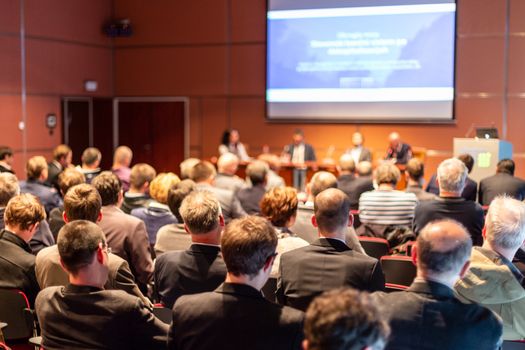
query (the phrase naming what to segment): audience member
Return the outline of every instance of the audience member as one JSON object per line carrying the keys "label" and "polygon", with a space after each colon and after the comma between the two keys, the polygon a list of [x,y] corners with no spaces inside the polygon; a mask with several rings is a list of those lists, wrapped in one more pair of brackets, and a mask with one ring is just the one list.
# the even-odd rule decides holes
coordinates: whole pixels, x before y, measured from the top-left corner
{"label": "audience member", "polygon": [[168,251],[181,250],[185,250],[189,248],[192,242],[191,237],[185,229],[183,219],[180,213],[180,208],[182,203],[186,196],[193,192],[196,188],[195,183],[191,180],[187,179],[180,182],[168,192],[168,205],[172,214],[177,218],[177,223],[165,225],[159,229],[154,249],[157,258],[162,254]]}
{"label": "audience member", "polygon": [[392,332],[386,349],[445,349],[449,350],[478,349],[495,350],[499,348],[502,331],[501,323],[491,311],[476,304],[464,304],[454,297],[453,286],[468,270],[472,242],[468,233],[462,225],[452,220],[430,222],[422,231],[412,252],[412,259],[417,265],[417,276],[408,290],[391,293],[374,293],[373,298],[381,313],[389,322]]}
{"label": "audience member", "polygon": [[389,327],[367,293],[345,288],[325,292],[313,300],[306,313],[304,330],[305,338],[303,345],[303,350],[361,350],[365,349],[376,350],[383,350],[389,334]]}
{"label": "audience member", "polygon": [[280,160],[277,155],[266,153],[268,154],[263,154],[259,155],[258,159],[267,163],[269,167],[267,174],[266,191],[276,187],[282,187],[286,186],[284,179],[280,176],[278,174],[280,167]]}
{"label": "audience member", "polygon": [[149,241],[152,251],[156,240],[158,230],[162,227],[169,224],[173,224],[177,222],[177,220],[170,210],[169,206],[167,204],[169,190],[173,188],[180,180],[176,174],[169,172],[171,173],[161,173],[157,175],[150,185],[149,192],[153,200],[149,202],[147,207],[136,208],[131,211],[131,215],[141,219],[145,223]]}
{"label": "audience member", "polygon": [[406,192],[414,193],[419,201],[435,200],[437,196],[431,193],[424,191],[422,187],[424,179],[423,180],[424,172],[424,165],[422,161],[416,158],[413,158],[408,161],[405,172],[407,177],[407,185]]}
{"label": "audience member", "polygon": [[385,227],[392,226],[411,226],[414,218],[414,209],[418,202],[415,194],[396,190],[396,185],[400,178],[400,172],[397,166],[389,163],[384,163],[377,167],[375,173],[375,177],[378,187],[376,190],[363,193],[359,200],[359,217],[361,222],[373,230],[373,232],[381,232]]}
{"label": "audience member", "polygon": [[[86,184],[81,184],[71,187],[64,197],[64,204],[63,221],[70,222],[77,220],[86,220],[97,224],[101,219],[101,197],[97,191],[93,186]],[[36,275],[39,286],[43,289],[52,286],[64,286],[68,284],[68,275],[61,266],[59,252],[56,244],[52,246],[43,249],[36,255]],[[108,278],[104,286],[105,289],[120,289],[125,291],[142,299],[148,306],[151,302],[143,296],[135,282],[134,277],[127,262],[120,257],[112,253],[108,253]],[[68,170],[76,171],[73,168]]]}
{"label": "audience member", "polygon": [[186,159],[180,163],[179,168],[180,166],[180,176],[181,180],[190,179],[191,175],[192,168],[198,163],[200,162],[200,160],[196,158],[188,158]]}
{"label": "audience member", "polygon": [[523,286],[523,276],[517,268],[511,262],[515,254],[525,244],[525,204],[512,198],[502,196],[494,199],[491,203],[487,214],[484,235],[485,240],[482,247],[476,247],[472,249],[470,270],[455,286],[456,293],[462,301],[476,303],[487,307],[499,315],[503,320],[503,340],[521,340],[525,338],[525,290]]}
{"label": "audience member", "polygon": [[130,189],[130,180],[131,172],[130,165],[132,160],[133,154],[132,150],[126,146],[120,146],[116,148],[114,153],[113,164],[111,170],[118,177],[122,184],[123,191],[126,192]]}
{"label": "audience member", "polygon": [[183,200],[180,211],[185,226],[190,234],[193,244],[186,250],[168,252],[159,257],[155,263],[155,286],[162,302],[165,307],[172,308],[177,299],[183,295],[213,291],[223,283],[226,276],[226,267],[220,253],[220,244],[221,234],[224,227],[224,219],[221,213],[220,205],[214,195],[206,191],[198,191],[190,194]]}
{"label": "audience member", "polygon": [[145,163],[138,163],[131,168],[130,177],[130,188],[124,195],[124,199],[121,208],[126,214],[130,214],[133,209],[144,207],[147,207],[151,199],[149,192],[149,188],[151,183],[156,176],[156,172],[154,168]]}
{"label": "audience member", "polygon": [[[478,190],[478,185],[476,181],[467,176],[467,178],[465,182],[465,186],[461,194],[461,195],[465,200],[476,201],[477,194]],[[433,174],[426,188],[426,192],[433,193],[431,194],[439,195],[439,186],[437,180],[437,174]],[[474,163],[474,158],[469,154],[462,154],[456,157],[464,163],[467,168],[469,175],[473,169]]]}
{"label": "audience member", "polygon": [[235,175],[238,169],[239,162],[239,158],[235,155],[231,153],[225,153],[220,156],[217,162],[218,172],[214,180],[213,186],[219,188],[231,191],[235,193],[246,185],[244,181],[239,177]]}
{"label": "audience member", "polygon": [[15,174],[12,168],[12,167],[14,160],[13,151],[10,147],[6,146],[0,146],[0,173],[7,172],[14,174]]}
{"label": "audience member", "polygon": [[389,160],[396,164],[407,164],[408,160],[412,158],[412,151],[411,146],[401,141],[400,135],[396,132],[392,132],[389,136],[388,141],[389,139],[389,146],[386,153],[385,160]]}
{"label": "audience member", "polygon": [[222,137],[221,144],[218,149],[220,155],[225,155],[223,154],[230,153],[236,155],[240,160],[245,162],[250,160],[250,158],[243,143],[240,142],[240,136],[238,130],[234,129],[231,129],[224,132]]}
{"label": "audience member", "polygon": [[107,238],[108,244],[114,253],[128,262],[140,288],[143,292],[152,276],[153,270],[151,255],[149,251],[148,237],[145,225],[143,221],[130,215],[126,214],[119,209],[119,206],[122,201],[122,192],[120,182],[116,175],[106,170],[96,177],[92,183],[99,193],[102,201],[101,213],[102,217],[99,224]]}
{"label": "audience member", "polygon": [[354,189],[353,188],[353,183],[356,179],[355,174],[355,162],[351,154],[347,153],[341,156],[337,165],[337,169],[339,176],[337,179],[337,187],[341,190],[350,198]]}
{"label": "audience member", "polygon": [[70,167],[72,162],[72,151],[70,147],[64,144],[61,144],[54,148],[53,155],[53,160],[48,163],[48,175],[45,183],[47,186],[54,187],[57,191],[61,191],[60,190],[58,179],[60,173],[64,170]]}
{"label": "audience member", "polygon": [[40,293],[36,301],[36,312],[39,319],[42,332],[42,346],[48,349],[165,349],[166,345],[167,326],[154,316],[151,310],[141,299],[119,290],[105,290],[104,286],[108,278],[108,261],[109,249],[102,229],[92,222],[79,220],[70,223],[63,227],[58,236],[58,248],[61,262],[68,274],[70,283],[66,286],[59,286],[47,288]]}
{"label": "audience member", "polygon": [[299,311],[277,305],[265,299],[260,291],[267,281],[275,255],[277,237],[271,224],[262,218],[249,216],[242,219],[232,221],[226,228],[221,240],[222,253],[227,269],[226,282],[213,292],[184,296],[178,299],[173,309],[173,321],[169,331],[168,348],[181,350],[190,349],[194,350],[218,348],[237,349],[271,349],[275,350],[286,349],[300,349],[303,336],[302,330],[303,314]]}
{"label": "audience member", "polygon": [[350,155],[354,162],[355,165],[360,162],[365,161],[372,162],[372,155],[371,151],[367,148],[363,146],[364,140],[363,135],[359,132],[354,132],[352,136],[352,140],[353,148],[346,150],[345,154]]}
{"label": "audience member", "polygon": [[[69,189],[74,186],[85,183],[85,176],[75,168],[67,168],[61,172],[58,177],[58,183],[61,194],[64,197]],[[64,209],[64,204],[63,204],[57,208],[52,209],[49,215],[48,221],[50,229],[55,239],[55,241],[59,231],[65,224],[63,217]]]}
{"label": "audience member", "polygon": [[29,159],[26,165],[26,171],[27,181],[20,181],[20,189],[22,193],[30,193],[36,196],[44,206],[47,215],[55,208],[60,206],[62,204],[61,199],[57,192],[54,188],[50,188],[44,184],[48,176],[48,166],[44,157],[40,156],[34,156]]}
{"label": "audience member", "polygon": [[474,245],[481,245],[482,241],[481,232],[484,222],[484,216],[483,211],[480,205],[472,201],[468,201],[461,197],[467,175],[467,169],[463,162],[455,158],[451,158],[444,161],[439,165],[437,173],[438,182],[440,190],[439,198],[433,201],[428,201],[419,203],[415,211],[415,218],[413,228],[416,235],[430,222],[443,219],[451,219],[457,221],[466,227],[471,236]]}
{"label": "audience member", "polygon": [[37,294],[40,289],[37,282],[35,274],[35,258],[28,243],[31,239],[40,223],[45,219],[45,211],[42,205],[34,195],[28,194],[20,194],[10,199],[4,213],[5,228],[0,233],[0,288],[11,288],[18,289],[25,293],[31,306],[33,305]]}
{"label": "audience member", "polygon": [[384,276],[378,260],[357,252],[353,250],[344,243],[348,225],[352,225],[353,218],[350,212],[350,206],[348,198],[341,190],[331,188],[322,192],[315,197],[314,206],[315,215],[312,219],[312,224],[318,228],[319,238],[308,246],[282,254],[276,296],[280,303],[300,309],[305,311],[313,298],[324,291],[344,286],[348,286],[363,290],[373,291],[384,289]]}
{"label": "audience member", "polygon": [[77,169],[85,175],[87,184],[90,184],[95,177],[102,171],[99,167],[102,155],[98,149],[93,147],[89,147],[83,151],[81,158],[82,164],[81,166],[77,166]]}
{"label": "audience member", "polygon": [[212,192],[218,199],[221,206],[225,221],[227,223],[236,218],[239,218],[247,215],[245,211],[242,208],[239,201],[233,192],[228,190],[222,189],[212,186],[216,173],[214,166],[209,162],[205,161],[201,161],[192,168],[191,174],[191,178],[197,185],[197,189]]}
{"label": "audience member", "polygon": [[279,271],[280,257],[283,253],[299,248],[307,246],[308,242],[294,234],[290,229],[296,220],[298,204],[297,193],[296,189],[290,187],[274,188],[265,194],[260,204],[261,208],[261,214],[271,222],[277,232],[278,242],[276,250],[278,254],[275,258],[271,273],[271,277],[276,277]]}
{"label": "audience member", "polygon": [[484,206],[490,205],[493,199],[499,195],[506,195],[521,201],[525,200],[525,181],[522,179],[514,176],[515,164],[513,160],[509,159],[504,159],[498,162],[496,174],[481,180],[479,188],[479,203]]}
{"label": "audience member", "polygon": [[267,175],[269,168],[266,162],[257,160],[252,162],[247,166],[246,171],[247,178],[248,178],[251,185],[248,187],[241,188],[236,194],[239,201],[245,212],[249,215],[255,215],[260,213],[260,203],[266,191]]}
{"label": "audience member", "polygon": [[346,188],[345,194],[346,193],[350,200],[351,210],[359,210],[359,200],[362,193],[374,190],[374,186],[372,174],[372,165],[369,161],[364,161],[356,164],[356,175],[353,181]]}

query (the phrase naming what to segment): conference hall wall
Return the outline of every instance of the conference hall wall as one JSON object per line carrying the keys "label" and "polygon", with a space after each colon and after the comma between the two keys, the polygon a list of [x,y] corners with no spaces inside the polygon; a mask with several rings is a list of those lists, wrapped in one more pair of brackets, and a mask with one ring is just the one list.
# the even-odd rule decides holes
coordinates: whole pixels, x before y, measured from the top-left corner
{"label": "conference hall wall", "polygon": [[[239,128],[243,142],[248,143],[252,154],[257,154],[265,143],[278,153],[289,140],[296,126],[304,129],[307,139],[316,146],[321,158],[332,143],[337,147],[336,155],[340,154],[349,142],[349,135],[358,128],[365,134],[367,146],[383,151],[389,131],[396,130],[412,145],[425,147],[432,151],[427,159],[428,169],[433,169],[443,159],[452,154],[452,138],[465,136],[473,125],[493,125],[503,132],[505,101],[507,108],[507,139],[514,144],[519,175],[525,176],[524,145],[522,133],[525,122],[525,67],[522,63],[525,58],[525,3],[521,0],[458,0],[457,81],[456,122],[452,125],[296,124],[270,123],[265,120],[265,0],[188,0],[184,1],[162,0],[153,1],[131,0],[115,0],[115,15],[120,18],[131,18],[135,31],[134,37],[115,40],[115,88],[117,94],[134,96],[157,95],[189,96],[191,100],[191,155],[209,157],[215,155],[222,131],[229,127]],[[505,37],[506,25],[510,33],[508,44],[508,79],[505,74]],[[508,22],[506,3],[511,4]]]}
{"label": "conference hall wall", "polygon": [[[112,2],[107,0],[0,0],[0,144],[7,144],[15,150],[15,170],[20,178],[25,178],[24,171],[25,160],[29,157],[42,154],[50,159],[53,148],[62,140],[61,115],[61,96],[113,96],[113,75],[112,42],[102,34],[102,23],[111,18]],[[27,110],[24,130],[19,130],[19,122],[23,120],[22,97],[23,86],[22,67],[24,61],[26,73],[25,83],[27,100],[26,105]],[[59,123],[52,136],[45,126],[45,117],[49,112],[57,115]],[[98,92],[90,94],[84,91],[83,82],[87,79],[98,80]],[[21,57],[21,28],[25,28],[25,61]]]}

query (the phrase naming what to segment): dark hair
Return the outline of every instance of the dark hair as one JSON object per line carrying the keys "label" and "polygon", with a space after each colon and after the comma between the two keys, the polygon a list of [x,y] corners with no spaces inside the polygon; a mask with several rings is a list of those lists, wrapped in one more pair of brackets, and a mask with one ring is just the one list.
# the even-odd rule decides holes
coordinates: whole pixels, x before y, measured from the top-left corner
{"label": "dark hair", "polygon": [[511,159],[503,159],[498,162],[497,167],[497,173],[504,173],[512,175],[514,175],[515,169],[515,164],[513,160]]}
{"label": "dark hair", "polygon": [[183,223],[183,219],[180,214],[179,210],[183,200],[188,195],[195,190],[196,187],[194,181],[187,179],[180,182],[173,188],[169,190],[168,195],[167,203],[171,211],[177,219],[179,223]]}
{"label": "dark hair", "polygon": [[94,257],[100,243],[106,246],[106,240],[102,229],[97,225],[89,221],[82,220],[78,220],[69,223],[62,227],[58,234],[57,241],[57,246],[61,260],[68,272],[74,275],[78,274],[79,270],[93,262]]}
{"label": "dark hair", "polygon": [[315,197],[314,202],[314,213],[319,229],[324,232],[331,233],[347,225],[350,211],[350,201],[347,195],[339,189],[327,189]]}
{"label": "dark hair", "polygon": [[472,171],[474,164],[474,159],[470,154],[466,154],[466,153],[458,156],[457,158],[464,163],[468,170],[468,174],[469,173]]}
{"label": "dark hair", "polygon": [[226,227],[221,239],[221,249],[224,261],[227,267],[228,272],[236,276],[244,275],[251,276],[255,276],[264,266],[268,259],[275,254],[278,239],[275,231],[271,224],[265,219],[261,217],[251,216],[231,221]]}
{"label": "dark hair", "polygon": [[277,187],[272,189],[264,195],[260,203],[261,213],[264,216],[276,227],[284,227],[287,222],[297,213],[298,203],[297,192],[295,188],[289,187]]}
{"label": "dark hair", "polygon": [[302,129],[298,128],[297,127],[294,131],[294,135],[299,135],[304,136],[304,133]]}
{"label": "dark hair", "polygon": [[46,214],[43,206],[37,197],[28,193],[23,193],[11,198],[8,203],[4,213],[4,219],[6,226],[18,226],[19,229],[23,230],[27,230],[30,226],[40,222],[46,218]]}
{"label": "dark hair", "polygon": [[304,330],[309,350],[360,350],[367,347],[384,346],[390,332],[388,324],[384,321],[377,307],[373,302],[371,297],[365,292],[361,292],[348,288],[341,288],[326,292],[315,298],[309,306],[306,312]]}
{"label": "dark hair", "polygon": [[228,146],[230,141],[230,133],[231,133],[229,129],[224,131],[222,137],[221,144],[224,145]]}
{"label": "dark hair", "polygon": [[84,174],[74,168],[67,168],[59,174],[58,179],[59,188],[64,196],[70,188],[76,185],[81,184],[86,182]]}
{"label": "dark hair", "polygon": [[109,171],[103,171],[97,176],[93,179],[92,184],[99,193],[102,201],[102,206],[112,205],[117,204],[119,194],[121,190],[121,183],[119,179],[116,175]]}
{"label": "dark hair", "polygon": [[422,161],[416,158],[411,158],[407,163],[406,170],[408,173],[410,178],[414,180],[418,180],[422,178],[424,175],[424,165]]}
{"label": "dark hair", "polygon": [[64,210],[69,221],[80,220],[87,220],[96,223],[99,217],[102,204],[101,198],[97,190],[92,185],[86,184],[80,184],[70,188],[66,193],[64,197]]}
{"label": "dark hair", "polygon": [[10,147],[6,146],[0,146],[0,160],[4,160],[6,157],[7,156],[13,156],[13,151]]}
{"label": "dark hair", "polygon": [[195,165],[192,169],[190,173],[190,179],[197,183],[204,181],[215,175],[216,173],[215,166],[214,168],[213,164],[207,161],[201,161]]}

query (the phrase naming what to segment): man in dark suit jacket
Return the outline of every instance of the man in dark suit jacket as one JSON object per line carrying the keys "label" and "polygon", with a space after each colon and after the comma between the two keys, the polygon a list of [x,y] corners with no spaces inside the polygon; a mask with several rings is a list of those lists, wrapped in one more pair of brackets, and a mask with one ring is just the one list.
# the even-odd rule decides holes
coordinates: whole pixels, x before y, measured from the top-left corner
{"label": "man in dark suit jacket", "polygon": [[102,229],[92,222],[80,220],[66,224],[58,236],[58,249],[62,264],[68,273],[70,285],[47,288],[38,295],[35,306],[42,333],[42,346],[49,349],[165,349],[168,326],[154,316],[151,309],[140,299],[119,290],[105,290],[104,285],[108,279],[108,249],[106,240]]}
{"label": "man in dark suit jacket", "polygon": [[15,174],[12,168],[13,161],[14,159],[13,155],[13,151],[10,147],[6,146],[0,146],[0,173],[5,172]]}
{"label": "man in dark suit jacket", "polygon": [[260,203],[266,192],[267,178],[269,167],[267,163],[257,159],[249,164],[246,169],[246,175],[250,180],[251,186],[240,189],[236,194],[236,195],[244,210],[250,215],[255,215],[261,213]]}
{"label": "man in dark suit jacket", "polygon": [[167,252],[157,258],[155,265],[154,278],[157,291],[164,306],[171,309],[178,298],[183,295],[200,293],[214,290],[223,283],[226,276],[226,267],[220,253],[220,243],[221,233],[224,227],[224,219],[220,210],[220,205],[212,193],[204,191],[190,193],[184,200],[179,210],[185,225],[191,236],[192,244],[188,250]]}
{"label": "man in dark suit jacket", "polygon": [[439,221],[430,224],[423,229],[412,252],[412,257],[417,266],[417,276],[410,288],[405,291],[387,294],[380,292],[372,295],[382,314],[389,322],[392,331],[386,349],[445,349],[449,350],[478,349],[494,350],[499,349],[502,332],[502,322],[489,310],[476,304],[463,304],[454,296],[453,287],[456,281],[469,270],[469,259],[472,246],[470,237],[464,227],[454,221]]}
{"label": "man in dark suit jacket", "polygon": [[305,310],[313,298],[324,291],[345,286],[350,286],[360,290],[373,291],[384,289],[384,276],[378,260],[354,251],[345,244],[345,239],[347,227],[352,225],[352,217],[348,198],[343,192],[337,189],[328,189],[315,196],[315,215],[313,220],[319,231],[320,238],[308,246],[290,251],[282,255],[280,263],[280,275],[278,280],[276,296],[278,301],[282,304]]}
{"label": "man in dark suit jacket", "polygon": [[40,199],[45,208],[47,216],[51,211],[51,210],[61,205],[62,201],[56,189],[43,185],[48,176],[47,171],[47,164],[45,158],[41,156],[36,156],[29,159],[26,166],[27,181],[20,182],[20,189],[22,193],[31,193]]}
{"label": "man in dark suit jacket", "polygon": [[54,187],[60,193],[60,188],[58,178],[61,172],[71,166],[72,158],[72,151],[70,147],[66,145],[62,144],[56,147],[53,152],[53,159],[48,165],[48,176],[45,184],[50,187]]}
{"label": "man in dark suit jacket", "polygon": [[314,148],[311,145],[304,142],[304,134],[302,130],[296,129],[293,135],[293,143],[285,147],[285,151],[289,156],[292,163],[314,162],[317,160]]}
{"label": "man in dark suit jacket", "polygon": [[479,188],[479,203],[484,206],[489,205],[496,196],[504,194],[521,201],[525,200],[525,181],[519,178],[514,176],[515,164],[513,160],[509,159],[504,159],[497,163],[497,170],[496,174],[485,179],[481,180]]}
{"label": "man in dark suit jacket", "polygon": [[412,158],[412,151],[411,146],[401,141],[400,136],[397,132],[392,132],[389,136],[389,146],[386,153],[385,160],[390,160],[397,164],[407,164],[408,160]]}
{"label": "man in dark suit jacket", "polygon": [[354,147],[347,150],[345,154],[347,154],[351,156],[355,164],[364,161],[372,162],[372,155],[371,151],[367,148],[363,147],[363,143],[364,139],[360,132],[355,132],[352,136],[352,142]]}
{"label": "man in dark suit jacket", "polygon": [[260,217],[250,216],[242,219],[235,220],[227,226],[221,240],[221,244],[224,260],[228,270],[225,283],[212,292],[183,296],[177,300],[173,309],[173,321],[169,332],[168,349],[186,350],[213,349],[224,349],[237,350],[252,349],[256,350],[269,349],[279,350],[300,349],[303,337],[302,326],[304,316],[302,312],[275,304],[265,299],[260,290],[268,280],[276,254],[277,240],[276,232],[268,221]]}
{"label": "man in dark suit jacket", "polygon": [[5,228],[0,233],[0,288],[13,288],[18,289],[25,293],[32,307],[39,289],[35,274],[35,258],[28,243],[34,234],[40,222],[45,219],[45,211],[35,196],[28,194],[22,194],[12,198],[6,208],[5,213]]}

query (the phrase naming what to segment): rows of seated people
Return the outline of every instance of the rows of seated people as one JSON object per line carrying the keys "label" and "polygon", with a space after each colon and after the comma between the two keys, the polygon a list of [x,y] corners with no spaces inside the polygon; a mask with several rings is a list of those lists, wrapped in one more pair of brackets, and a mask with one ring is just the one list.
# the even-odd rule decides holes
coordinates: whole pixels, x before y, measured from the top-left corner
{"label": "rows of seated people", "polygon": [[[142,163],[129,168],[133,154],[128,147],[118,147],[111,172],[99,170],[100,151],[89,147],[82,156],[83,166],[71,167],[71,151],[66,145],[59,145],[50,164],[38,156],[28,160],[26,167],[27,180],[19,182],[7,164],[0,176],[1,231],[0,236],[0,287],[23,291],[37,314],[44,349],[117,349],[124,348],[159,349],[207,349],[211,348],[248,349],[471,349],[498,349],[502,341],[525,339],[525,291],[520,270],[525,233],[525,206],[519,193],[504,189],[492,196],[486,215],[478,202],[463,198],[469,171],[463,160],[454,158],[443,161],[437,169],[438,196],[422,191],[423,164],[413,159],[407,164],[408,187],[406,192],[394,190],[401,175],[397,167],[389,163],[378,165],[372,177],[372,166],[367,162],[357,164],[343,155],[339,165],[339,178],[328,172],[317,172],[309,182],[305,195],[285,186],[270,158],[249,163],[246,182],[235,175],[239,159],[227,152],[214,164],[191,158],[180,164],[181,179],[173,173],[157,173],[150,165]],[[380,261],[366,254],[356,234],[387,238],[395,246],[415,239],[411,255],[418,272],[407,290],[385,294],[385,280]],[[171,310],[170,320],[156,318],[154,303]],[[510,159],[498,165],[498,173],[509,174]],[[354,229],[356,218],[362,223]]]}

